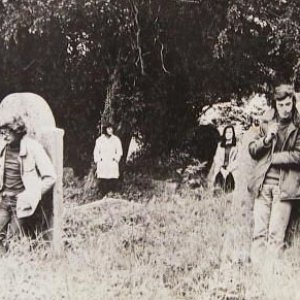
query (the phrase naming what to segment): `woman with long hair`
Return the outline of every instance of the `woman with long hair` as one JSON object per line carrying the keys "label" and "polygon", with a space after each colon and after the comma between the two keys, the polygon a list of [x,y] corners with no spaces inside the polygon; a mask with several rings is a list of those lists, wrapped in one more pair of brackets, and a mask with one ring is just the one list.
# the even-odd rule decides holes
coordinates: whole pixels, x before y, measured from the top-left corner
{"label": "woman with long hair", "polygon": [[224,128],[222,136],[217,148],[212,167],[211,171],[212,177],[212,181],[214,188],[218,189],[222,189],[224,192],[228,193],[233,191],[235,187],[235,180],[234,176],[236,169],[236,163],[238,150],[237,146],[237,142],[234,127],[231,125],[229,125]]}

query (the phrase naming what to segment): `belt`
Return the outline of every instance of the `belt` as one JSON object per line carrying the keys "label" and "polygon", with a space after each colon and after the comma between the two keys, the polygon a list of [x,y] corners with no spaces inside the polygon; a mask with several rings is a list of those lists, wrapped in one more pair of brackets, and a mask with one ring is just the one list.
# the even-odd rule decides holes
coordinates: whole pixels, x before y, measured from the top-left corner
{"label": "belt", "polygon": [[2,197],[7,198],[5,197],[10,197],[10,198],[18,196],[17,195],[17,193],[13,192],[9,192],[5,191],[2,193]]}

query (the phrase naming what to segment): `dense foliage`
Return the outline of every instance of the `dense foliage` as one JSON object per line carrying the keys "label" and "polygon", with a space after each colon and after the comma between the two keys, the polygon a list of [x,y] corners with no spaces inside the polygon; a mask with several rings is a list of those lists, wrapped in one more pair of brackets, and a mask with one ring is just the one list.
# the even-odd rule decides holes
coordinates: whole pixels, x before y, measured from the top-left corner
{"label": "dense foliage", "polygon": [[92,151],[101,119],[108,119],[115,122],[126,152],[131,136],[135,135],[142,139],[152,156],[160,155],[178,147],[196,125],[199,110],[202,106],[235,96],[240,97],[255,91],[268,91],[270,84],[278,74],[285,79],[292,79],[297,83],[300,63],[299,24],[299,6],[296,1],[247,0],[176,0],[75,0],[2,0],[0,4],[0,77],[0,94],[1,98],[12,92],[29,91],[39,94],[48,101],[55,114],[58,125],[66,130],[65,141],[65,163],[82,173],[90,166]]}

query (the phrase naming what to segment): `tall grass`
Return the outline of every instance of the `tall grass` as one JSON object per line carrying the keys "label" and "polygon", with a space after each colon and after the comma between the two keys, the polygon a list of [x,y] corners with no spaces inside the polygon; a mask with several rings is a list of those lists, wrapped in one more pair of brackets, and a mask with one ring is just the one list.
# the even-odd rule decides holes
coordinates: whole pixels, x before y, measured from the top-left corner
{"label": "tall grass", "polygon": [[250,241],[251,225],[239,200],[233,200],[231,195],[215,197],[208,193],[201,196],[201,200],[190,191],[180,194],[166,190],[160,197],[153,197],[146,202],[142,198],[140,202],[120,200],[104,199],[99,207],[88,209],[77,209],[66,206],[64,229],[64,239],[65,251],[62,257],[53,256],[51,248],[40,240],[34,248],[26,238],[12,242],[9,252],[0,259],[1,268],[0,277],[0,299],[139,299],[249,299],[253,300],[300,299],[300,293],[298,288],[300,264],[300,240],[296,236],[291,247],[280,261],[272,262],[266,259],[259,269],[252,267],[248,260]]}

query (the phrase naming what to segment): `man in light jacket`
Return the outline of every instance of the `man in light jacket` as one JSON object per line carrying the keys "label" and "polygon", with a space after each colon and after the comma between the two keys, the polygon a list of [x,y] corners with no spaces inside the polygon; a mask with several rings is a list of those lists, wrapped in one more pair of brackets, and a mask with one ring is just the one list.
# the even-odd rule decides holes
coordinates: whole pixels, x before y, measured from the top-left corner
{"label": "man in light jacket", "polygon": [[0,247],[4,248],[5,239],[22,231],[22,225],[27,218],[33,215],[41,198],[46,192],[52,188],[56,180],[56,176],[53,164],[40,143],[26,135],[26,127],[24,122],[21,117],[15,116],[11,116],[4,120],[0,120],[0,198]]}
{"label": "man in light jacket", "polygon": [[299,130],[300,122],[300,115],[296,108],[296,101],[294,89],[291,85],[281,84],[275,88],[273,99],[272,109],[265,114],[260,126],[260,133],[249,144],[249,150],[250,154],[257,162],[254,170],[253,177],[249,184],[249,189],[256,197],[254,205],[254,227],[252,249],[251,257],[253,261],[259,261],[265,258],[266,250],[272,255],[276,257],[281,253],[285,247],[285,236],[290,217],[293,202],[300,199],[300,134]]}

